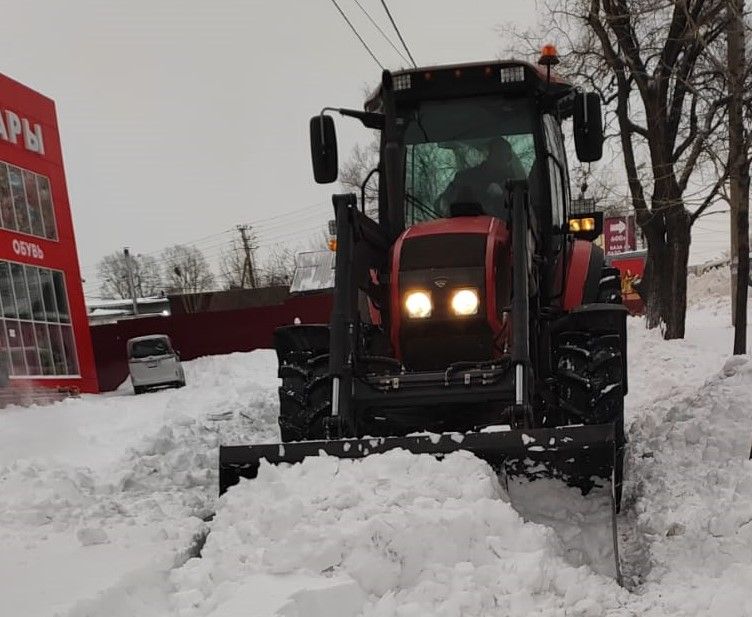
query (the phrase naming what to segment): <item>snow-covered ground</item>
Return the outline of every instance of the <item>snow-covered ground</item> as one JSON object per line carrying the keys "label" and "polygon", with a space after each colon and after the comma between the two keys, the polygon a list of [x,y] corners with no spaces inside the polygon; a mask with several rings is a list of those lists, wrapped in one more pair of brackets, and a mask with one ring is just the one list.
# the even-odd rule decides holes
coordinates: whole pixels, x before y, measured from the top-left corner
{"label": "snow-covered ground", "polygon": [[[109,589],[119,589],[135,576],[150,581],[188,558],[186,552],[205,531],[203,519],[213,511],[216,494],[216,448],[220,440],[277,439],[274,352],[262,352],[203,358],[185,364],[188,386],[179,390],[164,390],[135,397],[128,383],[114,394],[70,399],[51,406],[0,410],[0,544],[3,548],[0,563],[0,614],[30,617],[75,614],[101,615],[100,611],[76,613],[76,605]],[[160,595],[145,599],[139,590],[136,595],[148,605]]]}
{"label": "snow-covered ground", "polygon": [[639,319],[630,319],[628,424],[630,439],[624,505],[619,524],[627,589],[619,587],[594,561],[572,553],[572,535],[582,534],[578,521],[595,502],[576,510],[577,491],[543,481],[534,485],[547,516],[530,523],[523,508],[516,510],[487,464],[462,451],[442,461],[397,451],[356,462],[322,458],[287,468],[263,466],[257,480],[243,482],[216,501],[216,444],[277,440],[275,355],[267,351],[200,359],[186,364],[188,387],[134,397],[127,386],[112,395],[88,396],[42,408],[0,410],[0,613],[28,617],[125,617],[345,616],[614,615],[752,616],[752,465],[748,460],[752,437],[752,362],[749,357],[732,358],[726,286],[711,273],[689,283],[694,292],[684,341],[664,342]]}

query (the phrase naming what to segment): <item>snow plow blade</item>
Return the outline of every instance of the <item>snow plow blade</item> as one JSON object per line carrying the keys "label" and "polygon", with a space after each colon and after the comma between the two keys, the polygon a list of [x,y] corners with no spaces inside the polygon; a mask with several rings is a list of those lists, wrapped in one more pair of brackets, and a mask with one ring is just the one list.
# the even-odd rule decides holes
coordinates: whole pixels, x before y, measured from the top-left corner
{"label": "snow plow blade", "polygon": [[325,455],[341,458],[355,459],[400,448],[415,454],[429,454],[439,457],[461,450],[467,450],[484,460],[498,471],[506,463],[507,474],[523,474],[532,478],[540,476],[564,478],[585,489],[592,485],[592,476],[610,481],[615,458],[614,424],[568,426],[553,428],[519,429],[497,432],[447,433],[399,437],[382,437],[320,441],[304,441],[272,444],[219,446],[219,486],[220,496],[242,478],[255,479],[262,459],[271,464],[298,463],[309,457]]}

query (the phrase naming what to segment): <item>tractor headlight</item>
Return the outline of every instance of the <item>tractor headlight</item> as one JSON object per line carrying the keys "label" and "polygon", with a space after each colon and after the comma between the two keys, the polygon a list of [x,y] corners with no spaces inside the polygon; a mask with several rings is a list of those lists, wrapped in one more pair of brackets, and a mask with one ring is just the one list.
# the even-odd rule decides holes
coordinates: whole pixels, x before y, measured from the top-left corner
{"label": "tractor headlight", "polygon": [[410,318],[417,319],[427,318],[431,316],[433,306],[430,294],[425,291],[414,291],[406,294],[404,303],[407,313]]}
{"label": "tractor headlight", "polygon": [[459,316],[467,316],[477,314],[480,303],[479,295],[476,289],[460,289],[455,292],[451,299],[451,307],[453,312]]}

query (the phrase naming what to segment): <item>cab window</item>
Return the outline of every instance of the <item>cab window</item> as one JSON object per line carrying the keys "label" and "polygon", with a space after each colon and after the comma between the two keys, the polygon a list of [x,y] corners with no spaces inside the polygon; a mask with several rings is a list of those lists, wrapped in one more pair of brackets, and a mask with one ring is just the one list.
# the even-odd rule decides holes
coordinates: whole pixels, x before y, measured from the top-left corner
{"label": "cab window", "polygon": [[523,99],[512,100],[501,97],[487,97],[436,102],[424,102],[408,115],[405,136],[405,225],[409,226],[421,221],[449,216],[451,203],[464,202],[477,203],[487,215],[502,216],[503,190],[508,179],[528,179],[535,161],[535,150],[530,102]]}
{"label": "cab window", "polygon": [[550,188],[552,225],[559,227],[564,224],[565,213],[569,197],[569,187],[565,185],[566,171],[567,162],[561,130],[558,123],[553,116],[546,114],[543,118],[544,134],[547,156],[547,165]]}

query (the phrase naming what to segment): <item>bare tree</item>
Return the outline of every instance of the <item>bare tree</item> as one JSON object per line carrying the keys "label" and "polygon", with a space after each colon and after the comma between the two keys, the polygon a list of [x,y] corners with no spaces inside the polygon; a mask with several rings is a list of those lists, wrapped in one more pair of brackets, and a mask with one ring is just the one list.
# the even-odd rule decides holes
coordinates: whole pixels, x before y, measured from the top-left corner
{"label": "bare tree", "polygon": [[164,250],[161,257],[165,281],[169,290],[174,293],[192,294],[210,290],[214,284],[214,279],[207,261],[202,252],[194,246],[180,245],[175,245]]}
{"label": "bare tree", "polygon": [[275,286],[290,285],[295,271],[295,252],[291,247],[278,245],[271,248],[266,255],[261,266],[261,280],[266,287]]}
{"label": "bare tree", "polygon": [[[97,276],[100,283],[100,292],[103,297],[114,298],[129,298],[131,294],[129,287],[126,259],[122,252],[115,252],[102,258],[97,265]],[[136,297],[154,296],[160,294],[163,288],[158,262],[154,257],[146,255],[131,255],[131,264]]]}
{"label": "bare tree", "polygon": [[610,114],[611,134],[619,143],[631,200],[648,245],[646,268],[647,314],[649,328],[663,324],[665,338],[682,338],[685,330],[687,266],[692,223],[716,200],[724,179],[720,177],[710,188],[696,180],[711,138],[721,125],[726,99],[724,95],[710,96],[704,86],[711,78],[701,69],[706,48],[716,42],[725,29],[724,10],[726,0],[551,0],[548,7],[556,38],[565,41],[564,67],[566,72],[600,94]]}
{"label": "bare tree", "polygon": [[220,258],[220,276],[224,289],[231,289],[242,288],[245,276],[246,258],[241,240],[233,239],[228,246],[228,247],[222,250]]}
{"label": "bare tree", "polygon": [[732,322],[735,326],[734,353],[746,353],[746,313],[749,273],[749,223],[750,167],[752,163],[752,104],[752,65],[745,49],[745,40],[752,35],[752,13],[745,12],[745,0],[724,0],[723,14],[727,34],[705,44],[704,51],[698,62],[698,75],[702,76],[702,94],[707,101],[722,100],[725,104],[720,108],[721,120],[717,129],[708,137],[700,161],[714,170],[720,198],[729,205],[731,224],[731,266]]}
{"label": "bare tree", "polygon": [[[380,147],[379,136],[375,135],[371,142],[364,146],[359,144],[354,147],[347,162],[345,162],[340,172],[340,183],[345,190],[355,192],[361,199],[361,190],[363,183],[371,172],[378,167],[379,159],[379,151]],[[366,212],[373,217],[378,213],[378,175],[375,171],[363,191]]]}

